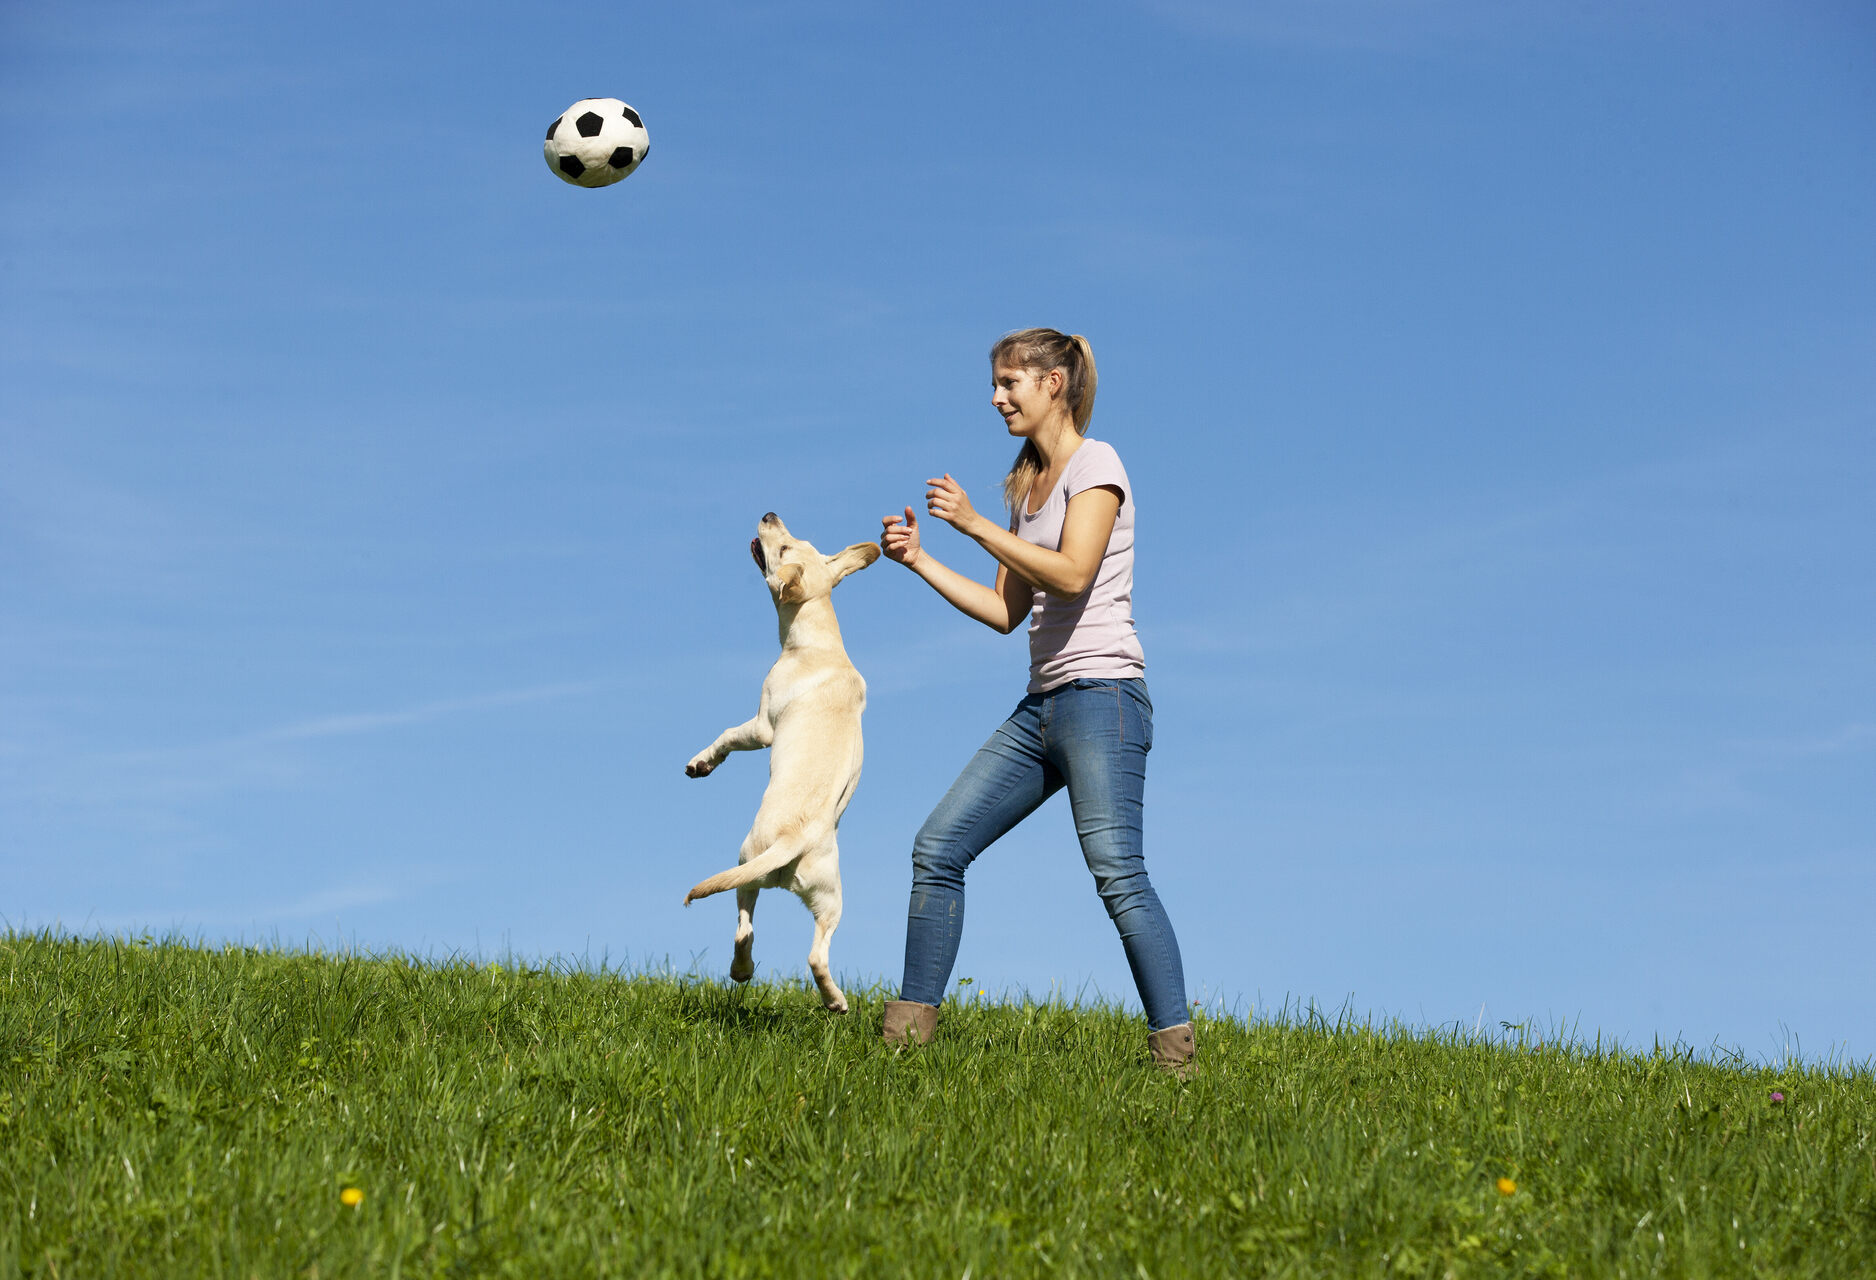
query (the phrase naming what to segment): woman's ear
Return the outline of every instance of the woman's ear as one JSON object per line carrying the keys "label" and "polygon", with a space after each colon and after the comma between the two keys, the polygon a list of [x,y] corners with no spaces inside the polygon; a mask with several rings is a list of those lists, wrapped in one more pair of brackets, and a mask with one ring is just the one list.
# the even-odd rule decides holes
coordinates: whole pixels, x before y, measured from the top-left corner
{"label": "woman's ear", "polygon": [[1066,371],[1060,368],[1055,368],[1048,371],[1044,376],[1044,386],[1051,399],[1059,398],[1066,393]]}

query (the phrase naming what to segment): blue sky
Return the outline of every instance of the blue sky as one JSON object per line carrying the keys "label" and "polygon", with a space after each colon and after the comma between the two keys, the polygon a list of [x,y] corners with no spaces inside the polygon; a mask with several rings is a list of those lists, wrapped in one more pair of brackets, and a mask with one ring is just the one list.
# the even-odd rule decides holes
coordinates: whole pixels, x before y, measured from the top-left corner
{"label": "blue sky", "polygon": [[[1864,4],[1106,3],[1008,13],[1005,6],[12,3],[0,28],[0,916],[26,926],[727,967],[732,905],[678,906],[690,884],[733,861],[766,772],[761,757],[688,781],[683,761],[752,708],[774,645],[772,610],[744,547],[766,509],[826,549],[866,538],[942,470],[988,504],[1013,450],[988,404],[986,347],[1006,329],[1047,323],[1089,335],[1103,375],[1093,432],[1121,450],[1139,500],[1137,610],[1157,712],[1147,859],[1180,933],[1193,995],[1249,1012],[1307,999],[1429,1024],[1519,1022],[1776,1054],[1876,1056],[1867,926],[1876,882],[1876,18]],[[971,624],[885,562],[840,588],[848,648],[870,684],[867,772],[841,832],[848,907],[833,959],[847,981],[898,977],[912,832],[1023,688],[1025,646]],[[1058,799],[974,868],[960,973],[996,989],[1133,994]],[[622,96],[644,113],[653,155],[626,183],[592,192],[558,183],[539,159],[545,125],[584,95]],[[801,974],[809,919],[785,894],[758,910],[762,971]],[[985,577],[991,562],[945,529],[933,551]]]}

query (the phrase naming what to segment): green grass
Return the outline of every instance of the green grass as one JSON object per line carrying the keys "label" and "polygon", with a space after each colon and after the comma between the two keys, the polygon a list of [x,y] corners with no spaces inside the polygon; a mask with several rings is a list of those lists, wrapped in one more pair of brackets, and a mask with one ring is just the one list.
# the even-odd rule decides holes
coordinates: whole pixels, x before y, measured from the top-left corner
{"label": "green grass", "polygon": [[[852,1016],[825,1015],[805,987],[729,987],[690,979],[64,938],[0,933],[0,1276],[777,1276],[1668,1275],[1856,1275],[1876,1270],[1876,1085],[1868,1070],[1714,1063],[1671,1051],[1643,1055],[1311,1020],[1200,1021],[1201,1069],[1183,1084],[1145,1066],[1143,1021],[1116,1010],[1018,1002],[947,1008],[937,1044],[898,1055],[878,1043],[881,992],[855,993]],[[357,1209],[340,1203],[346,1186],[365,1192]]]}

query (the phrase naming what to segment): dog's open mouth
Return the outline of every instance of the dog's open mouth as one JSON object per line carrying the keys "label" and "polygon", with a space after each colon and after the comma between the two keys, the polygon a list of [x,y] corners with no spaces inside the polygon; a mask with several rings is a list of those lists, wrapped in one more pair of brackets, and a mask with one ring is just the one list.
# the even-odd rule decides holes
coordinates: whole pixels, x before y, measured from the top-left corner
{"label": "dog's open mouth", "polygon": [[767,568],[759,537],[751,539],[750,546],[751,555],[761,572],[766,576]]}

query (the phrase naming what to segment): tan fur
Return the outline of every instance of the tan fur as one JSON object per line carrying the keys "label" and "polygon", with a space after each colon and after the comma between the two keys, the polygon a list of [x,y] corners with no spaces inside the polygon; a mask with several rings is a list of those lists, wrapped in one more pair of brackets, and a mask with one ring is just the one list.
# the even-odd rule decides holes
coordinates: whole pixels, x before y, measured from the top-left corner
{"label": "tan fur", "polygon": [[860,543],[829,557],[792,535],[772,512],[762,519],[752,548],[776,604],[782,651],[763,683],[758,713],[752,720],[726,730],[685,766],[688,777],[706,777],[733,751],[770,747],[770,779],[752,827],[741,848],[738,867],[709,877],[690,890],[685,903],[736,888],[739,910],[731,977],[741,983],[753,976],[753,911],[760,888],[785,888],[797,894],[815,917],[815,932],[808,963],[826,1008],[844,1013],[848,1005],[828,966],[829,945],[842,913],[836,828],[858,782],[862,760],[861,722],[866,686],[845,652],[830,597],[831,589],[849,574],[870,564],[881,554],[876,543]]}

